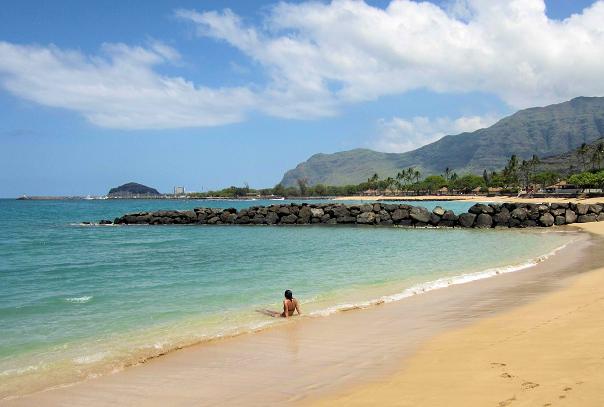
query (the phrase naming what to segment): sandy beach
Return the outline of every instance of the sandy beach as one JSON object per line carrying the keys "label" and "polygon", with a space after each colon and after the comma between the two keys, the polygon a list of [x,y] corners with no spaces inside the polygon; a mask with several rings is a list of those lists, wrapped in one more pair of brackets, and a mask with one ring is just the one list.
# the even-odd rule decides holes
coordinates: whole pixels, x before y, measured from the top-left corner
{"label": "sandy beach", "polygon": [[[539,392],[550,386],[557,391],[570,386],[579,395],[577,382],[581,382],[585,392],[598,384],[589,377],[580,378],[585,366],[574,362],[575,353],[598,344],[586,341],[582,347],[584,332],[579,328],[597,314],[582,314],[592,309],[598,287],[591,278],[603,278],[601,273],[585,275],[561,295],[569,296],[569,300],[556,307],[557,302],[543,296],[566,287],[584,272],[604,264],[604,260],[593,240],[577,234],[578,240],[554,256],[525,271],[504,274],[466,284],[457,285],[360,311],[341,312],[329,317],[303,318],[249,335],[223,339],[186,348],[106,376],[17,398],[0,401],[1,406],[62,405],[93,406],[126,405],[154,406],[175,405],[260,405],[317,403],[322,405],[347,404],[370,405],[379,400],[385,405],[442,405],[439,398],[427,404],[419,401],[434,396],[434,386],[443,386],[447,392],[467,392],[472,383],[480,383],[489,401],[523,396],[508,393],[511,385],[530,386],[524,382],[539,383]],[[520,346],[518,355],[501,353],[500,349],[492,350],[492,342],[512,353],[514,340],[523,341],[535,326],[554,329],[536,342],[538,350],[549,341],[546,336],[570,335],[551,352],[563,349],[567,364],[573,365],[575,374],[556,381],[531,371],[524,372],[518,359],[535,352],[534,346],[525,350]],[[436,379],[416,380],[412,391],[399,392],[402,387],[398,381],[422,374]],[[582,355],[586,364],[599,369],[602,355]],[[489,390],[490,382],[474,382],[489,377],[485,372],[496,373],[492,386],[503,386],[500,392]],[[546,298],[528,306],[539,308],[529,313],[519,310],[504,313],[523,304],[530,304],[538,298]],[[567,371],[563,364],[544,370],[552,375]],[[488,353],[486,371],[481,371],[482,349]],[[574,329],[562,329],[557,322],[570,324]],[[486,319],[500,314],[504,321]],[[469,403],[467,398],[458,405],[486,405]],[[475,361],[477,372],[467,370],[475,366],[466,361]],[[543,354],[544,361],[551,360],[549,351]],[[474,330],[485,333],[486,337],[475,336]],[[502,377],[503,373],[512,376],[507,382]],[[458,330],[469,325],[468,332]],[[546,322],[556,317],[555,324]]]}
{"label": "sandy beach", "polygon": [[433,195],[411,196],[399,196],[379,195],[377,196],[347,196],[334,198],[334,200],[343,201],[386,201],[390,200],[401,201],[456,201],[479,202],[485,202],[502,203],[506,202],[513,203],[560,203],[571,202],[589,204],[599,203],[604,201],[604,197],[586,198],[554,197],[540,198],[530,198],[499,196],[494,196],[490,197],[477,195]]}
{"label": "sandy beach", "polygon": [[[422,345],[414,356],[402,363],[399,371],[387,378],[345,390],[334,396],[311,404],[319,406],[359,405],[410,406],[594,406],[604,406],[604,336],[602,332],[604,325],[604,268],[598,268],[576,278],[570,286],[508,312],[482,320],[470,326],[442,334]],[[604,223],[592,223],[579,226],[584,230],[600,235],[604,234]]]}

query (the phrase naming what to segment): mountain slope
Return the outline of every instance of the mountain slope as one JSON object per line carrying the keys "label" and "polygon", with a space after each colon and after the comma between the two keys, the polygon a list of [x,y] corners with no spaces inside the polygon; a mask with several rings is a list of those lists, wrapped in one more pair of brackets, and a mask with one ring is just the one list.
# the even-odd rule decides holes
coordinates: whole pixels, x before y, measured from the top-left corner
{"label": "mountain slope", "polygon": [[442,173],[447,167],[458,173],[480,173],[484,170],[500,170],[512,154],[518,155],[520,159],[528,159],[534,154],[543,157],[558,155],[579,147],[583,143],[589,143],[604,136],[604,97],[579,97],[567,102],[553,105],[522,110],[501,120],[492,126],[469,133],[446,136],[435,142],[412,151],[398,154],[394,153],[382,153],[365,149],[358,149],[330,154],[317,154],[286,173],[283,178],[282,183],[287,186],[295,185],[298,178],[306,178],[311,185],[320,183],[332,185],[354,184],[367,180],[372,174],[377,173],[382,177],[394,176],[400,169],[413,166],[420,170],[423,176]]}

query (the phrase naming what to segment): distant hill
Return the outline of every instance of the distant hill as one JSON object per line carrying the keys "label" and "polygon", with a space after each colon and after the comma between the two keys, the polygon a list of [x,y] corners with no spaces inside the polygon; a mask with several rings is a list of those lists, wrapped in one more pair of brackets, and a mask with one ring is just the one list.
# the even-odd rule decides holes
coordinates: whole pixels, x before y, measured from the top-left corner
{"label": "distant hill", "polygon": [[137,195],[156,196],[161,194],[155,189],[138,183],[130,182],[114,188],[111,188],[108,194],[109,197],[123,197]]}
{"label": "distant hill", "polygon": [[449,136],[415,150],[403,153],[382,153],[366,149],[358,149],[330,154],[316,154],[286,173],[281,182],[286,186],[293,186],[299,178],[306,178],[311,186],[319,183],[331,185],[355,184],[365,181],[376,172],[381,177],[393,176],[401,169],[414,166],[424,175],[442,174],[447,167],[458,173],[473,173],[480,174],[486,169],[490,171],[502,169],[511,155],[515,154],[521,159],[528,159],[534,154],[543,157],[559,155],[577,148],[583,143],[590,143],[604,136],[604,97],[579,97],[567,102],[548,106],[525,109],[505,118],[488,128]]}

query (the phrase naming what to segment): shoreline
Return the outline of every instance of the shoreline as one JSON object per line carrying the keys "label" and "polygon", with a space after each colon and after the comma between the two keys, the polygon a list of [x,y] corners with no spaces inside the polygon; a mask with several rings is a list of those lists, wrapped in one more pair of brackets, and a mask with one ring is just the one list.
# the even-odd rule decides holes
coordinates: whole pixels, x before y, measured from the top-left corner
{"label": "shoreline", "polygon": [[395,196],[380,195],[376,196],[348,196],[336,197],[331,200],[336,201],[380,201],[384,202],[393,201],[441,201],[445,202],[450,201],[460,201],[482,203],[563,203],[567,202],[589,204],[595,204],[604,199],[603,197],[580,198],[568,197],[521,198],[523,197],[504,196],[468,195],[432,195],[410,196]]}
{"label": "shoreline", "polygon": [[[502,285],[493,280],[517,282],[506,288],[515,291],[516,283],[527,280],[527,273],[510,273],[510,274],[449,287],[449,290],[435,290],[420,296],[409,297],[402,301],[368,308],[361,312],[339,312],[337,317],[303,319],[290,324],[281,324],[250,335],[244,335],[188,347],[177,352],[170,352],[160,358],[155,358],[112,375],[77,383],[68,387],[59,388],[15,399],[0,401],[2,405],[22,405],[35,401],[47,405],[61,404],[60,400],[80,396],[83,405],[108,405],[106,396],[102,396],[99,389],[108,387],[116,393],[110,396],[125,402],[133,402],[132,394],[122,388],[121,382],[130,380],[135,389],[141,387],[153,389],[144,379],[151,371],[160,376],[167,370],[179,378],[173,382],[175,390],[169,396],[182,400],[178,394],[191,385],[190,369],[204,371],[205,362],[220,366],[221,375],[229,376],[234,366],[224,364],[225,360],[210,356],[211,352],[238,354],[237,347],[244,347],[254,354],[272,351],[271,342],[283,343],[283,336],[291,338],[292,333],[301,329],[309,330],[316,335],[305,333],[303,340],[311,342],[326,332],[334,323],[347,332],[357,332],[359,324],[372,324],[374,317],[383,324],[389,321],[402,310],[406,314],[410,312],[421,313],[426,304],[433,302],[442,307],[443,302],[456,302],[455,293],[459,291],[471,293],[472,300],[477,301],[486,294],[481,289],[497,290]],[[314,370],[320,371],[328,368],[323,363],[325,349],[315,349],[306,350],[314,361],[314,369],[301,366],[308,377],[307,387],[294,386],[283,395],[287,400],[296,401],[307,396],[330,393],[340,386],[362,381],[362,374],[349,374],[344,382],[334,380],[329,374],[321,379],[315,376]],[[407,344],[400,349],[391,344],[387,354],[409,355],[416,345],[443,329],[461,323],[472,316],[462,315],[463,317],[440,321],[438,325],[426,324],[409,328],[418,332],[417,337],[406,338]],[[356,350],[367,348],[365,342],[379,343],[378,337],[384,338],[379,328],[363,341],[353,339],[350,344],[352,363],[349,367],[354,370],[367,365],[365,358],[360,358]],[[265,385],[280,380],[270,372],[279,369],[280,364],[267,363],[257,356],[251,360],[266,374],[260,381]],[[242,383],[241,386],[256,394],[258,405],[271,393],[261,394],[250,383]],[[279,358],[287,360],[293,356],[281,348]],[[547,260],[536,265],[531,270],[545,269],[544,265],[552,262]],[[199,366],[190,366],[189,358],[197,359]],[[379,360],[381,348],[377,347],[372,351]],[[335,339],[326,337],[329,349]],[[156,394],[165,403],[169,403],[170,399]],[[213,395],[215,401],[222,400],[217,393]],[[414,321],[399,321],[405,326]],[[145,404],[153,404],[152,399],[145,399]],[[573,251],[575,244],[563,250]],[[434,318],[438,315],[425,315],[429,318]],[[206,395],[206,400],[211,400],[212,396]],[[350,320],[357,320],[353,327]],[[385,367],[380,365],[375,372]]]}
{"label": "shoreline", "polygon": [[[459,407],[491,405],[504,406],[544,406],[565,405],[600,406],[604,404],[604,356],[601,351],[604,347],[602,332],[604,320],[604,296],[598,288],[604,284],[604,268],[599,260],[590,270],[571,279],[570,284],[527,303],[504,312],[439,334],[422,344],[410,358],[399,360],[397,369],[389,375],[346,388],[327,396],[313,400],[307,405],[320,406],[362,406],[366,404],[407,406],[426,405]],[[600,246],[604,243],[604,224],[580,224],[573,227],[591,234],[593,243]]]}

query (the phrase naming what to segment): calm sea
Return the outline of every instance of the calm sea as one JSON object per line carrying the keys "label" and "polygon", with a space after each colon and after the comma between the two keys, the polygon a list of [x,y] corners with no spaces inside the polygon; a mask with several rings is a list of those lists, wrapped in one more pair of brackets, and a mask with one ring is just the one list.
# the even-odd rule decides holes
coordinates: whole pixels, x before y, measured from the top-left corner
{"label": "calm sea", "polygon": [[[189,209],[201,206],[240,208],[276,202],[114,200],[110,201],[30,201],[0,200],[0,398],[71,382],[121,369],[125,366],[182,346],[218,337],[252,331],[281,321],[256,311],[260,309],[278,309],[285,288],[290,288],[301,302],[304,314],[319,317],[350,307],[369,306],[377,301],[393,301],[431,289],[526,267],[570,241],[571,234],[539,231],[405,229],[399,228],[295,226],[286,227],[214,226],[150,226],[108,227],[78,226],[79,222],[113,218],[127,212],[163,209]],[[470,203],[444,202],[442,206],[458,213],[470,207]],[[434,208],[437,202],[423,202],[428,209]]]}

